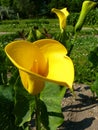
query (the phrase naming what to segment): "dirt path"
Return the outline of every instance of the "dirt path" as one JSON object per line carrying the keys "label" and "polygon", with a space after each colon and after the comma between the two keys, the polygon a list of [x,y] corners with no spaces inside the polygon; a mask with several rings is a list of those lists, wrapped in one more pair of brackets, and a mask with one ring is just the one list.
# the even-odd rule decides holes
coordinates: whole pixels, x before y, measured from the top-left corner
{"label": "dirt path", "polygon": [[65,120],[64,124],[63,125],[60,129],[61,130],[98,130],[98,99],[94,100],[92,98],[92,94],[89,88],[89,86],[80,84],[81,85],[75,84],[75,89],[76,99],[74,98],[73,97],[70,93],[71,92],[67,92],[63,101],[63,105],[62,103],[63,108],[62,109],[64,114]]}
{"label": "dirt path", "polygon": [[10,34],[14,34],[16,32],[0,32],[0,35]]}

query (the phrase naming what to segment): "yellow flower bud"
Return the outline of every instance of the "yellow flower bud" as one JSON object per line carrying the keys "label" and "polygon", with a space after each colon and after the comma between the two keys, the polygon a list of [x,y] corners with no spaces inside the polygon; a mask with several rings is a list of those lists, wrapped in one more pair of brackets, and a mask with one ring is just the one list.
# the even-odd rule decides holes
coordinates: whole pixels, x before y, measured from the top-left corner
{"label": "yellow flower bud", "polygon": [[53,9],[51,11],[57,15],[59,19],[59,21],[61,32],[63,32],[66,27],[66,21],[69,14],[69,11],[68,13],[67,8],[64,8],[60,10],[55,8],[51,8]]}

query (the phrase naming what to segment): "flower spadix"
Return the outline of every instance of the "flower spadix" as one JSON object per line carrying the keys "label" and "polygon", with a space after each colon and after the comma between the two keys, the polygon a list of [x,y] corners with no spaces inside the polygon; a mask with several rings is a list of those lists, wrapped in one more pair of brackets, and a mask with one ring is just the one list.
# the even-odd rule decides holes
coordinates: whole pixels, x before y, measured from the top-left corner
{"label": "flower spadix", "polygon": [[67,54],[67,50],[66,49],[62,44],[55,40],[49,39],[41,39],[43,40],[39,40],[32,43],[24,40],[16,41],[10,43],[5,47],[5,51],[8,57],[12,62],[19,70],[20,75],[23,85],[28,92],[34,95],[38,94],[39,93],[43,90],[45,81],[48,81],[57,83],[68,87],[72,90],[72,86],[74,78],[74,69],[72,61],[66,54]]}
{"label": "flower spadix", "polygon": [[51,8],[53,9],[51,11],[57,15],[59,19],[60,27],[62,33],[66,27],[66,22],[68,14],[69,16],[69,11],[68,13],[67,8],[64,8],[60,10],[55,8]]}

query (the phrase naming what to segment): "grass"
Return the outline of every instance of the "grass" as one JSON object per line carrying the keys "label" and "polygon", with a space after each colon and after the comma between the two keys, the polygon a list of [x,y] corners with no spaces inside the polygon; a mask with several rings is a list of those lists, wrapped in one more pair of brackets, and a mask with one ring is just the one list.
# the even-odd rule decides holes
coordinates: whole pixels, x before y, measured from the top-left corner
{"label": "grass", "polygon": [[83,35],[82,37],[82,35],[78,37],[74,44],[74,47],[71,54],[71,57],[73,60],[75,68],[75,77],[76,81],[80,82],[81,83],[93,82],[94,81],[97,70],[96,71],[95,73],[95,69],[93,67],[91,62],[89,61],[88,56],[90,54],[90,50],[91,52],[98,44],[98,37],[97,37],[93,35]]}
{"label": "grass", "polygon": [[27,31],[31,28],[35,26],[39,26],[39,28],[47,28],[49,30],[54,31],[58,29],[59,31],[59,24],[57,19],[50,19],[52,20],[48,19],[37,19],[31,20],[25,19],[27,20],[18,20],[16,21],[18,22],[14,22],[17,20],[14,20],[2,21],[0,24],[0,32],[14,32],[12,31],[16,32],[19,31],[23,29]]}

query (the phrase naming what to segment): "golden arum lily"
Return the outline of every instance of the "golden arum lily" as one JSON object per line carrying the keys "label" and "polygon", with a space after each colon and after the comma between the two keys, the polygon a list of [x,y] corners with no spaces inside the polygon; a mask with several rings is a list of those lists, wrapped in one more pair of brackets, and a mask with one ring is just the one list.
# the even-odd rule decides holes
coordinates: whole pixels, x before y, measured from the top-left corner
{"label": "golden arum lily", "polygon": [[66,27],[66,22],[68,14],[69,16],[69,11],[68,13],[67,8],[64,8],[60,10],[55,8],[51,8],[53,9],[51,11],[57,15],[59,19],[60,27],[62,33]]}
{"label": "golden arum lily", "polygon": [[5,47],[5,51],[8,57],[12,62],[19,70],[20,75],[23,85],[28,92],[34,95],[38,94],[39,93],[43,90],[45,81],[48,81],[60,84],[60,85],[67,86],[72,90],[72,86],[74,78],[74,69],[72,61],[66,54],[67,54],[67,50],[66,49],[62,44],[55,40],[49,39],[41,39],[43,40],[38,40],[32,43],[24,40],[15,41],[10,43]]}
{"label": "golden arum lily", "polygon": [[75,26],[75,32],[78,31],[80,31],[84,23],[84,21],[86,17],[86,16],[92,8],[94,8],[97,3],[98,2],[88,1],[84,1],[82,5],[82,7],[79,18]]}

